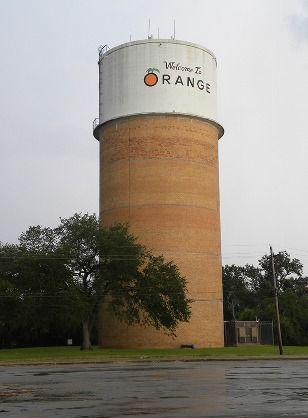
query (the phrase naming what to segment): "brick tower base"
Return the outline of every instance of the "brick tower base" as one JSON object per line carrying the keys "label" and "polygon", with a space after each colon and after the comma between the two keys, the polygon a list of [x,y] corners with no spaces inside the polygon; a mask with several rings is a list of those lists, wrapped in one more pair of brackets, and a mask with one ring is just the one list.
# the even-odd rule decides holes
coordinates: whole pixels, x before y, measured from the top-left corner
{"label": "brick tower base", "polygon": [[130,223],[130,232],[137,236],[139,242],[145,245],[157,255],[163,254],[166,260],[173,260],[188,283],[188,297],[194,300],[192,304],[192,316],[189,323],[181,323],[178,328],[176,338],[166,336],[163,331],[157,331],[152,327],[128,326],[109,316],[102,304],[99,314],[99,348],[177,348],[182,344],[193,344],[197,347],[220,347],[224,346],[223,323],[221,247],[220,238],[219,184],[218,161],[218,130],[214,123],[200,118],[156,115],[148,116],[128,117],[109,122],[99,127],[100,155],[100,220],[104,226],[109,226],[117,221]]}

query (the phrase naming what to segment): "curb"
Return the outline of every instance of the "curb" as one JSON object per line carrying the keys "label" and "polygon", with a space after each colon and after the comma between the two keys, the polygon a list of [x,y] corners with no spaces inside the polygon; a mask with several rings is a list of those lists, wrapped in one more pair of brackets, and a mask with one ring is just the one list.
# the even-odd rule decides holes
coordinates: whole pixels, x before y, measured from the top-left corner
{"label": "curb", "polygon": [[278,356],[274,355],[272,356],[237,356],[223,357],[191,356],[145,357],[116,357],[96,358],[74,359],[70,360],[66,359],[43,359],[25,361],[27,360],[15,361],[17,360],[0,361],[0,367],[27,366],[49,366],[62,365],[105,364],[117,364],[136,363],[183,362],[231,362],[264,361],[299,361],[297,360],[308,361],[308,355],[284,355]]}

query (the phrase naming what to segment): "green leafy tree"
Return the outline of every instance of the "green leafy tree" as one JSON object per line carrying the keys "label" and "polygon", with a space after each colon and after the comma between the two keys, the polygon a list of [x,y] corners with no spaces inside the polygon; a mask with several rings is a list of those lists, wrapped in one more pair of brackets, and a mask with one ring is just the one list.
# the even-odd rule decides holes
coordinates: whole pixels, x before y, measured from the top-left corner
{"label": "green leafy tree", "polygon": [[0,243],[0,335],[2,347],[12,347],[16,342],[16,338],[20,321],[22,317],[22,311],[23,313],[22,304],[20,298],[20,292],[14,281],[18,273],[18,270],[16,264],[16,260],[19,254],[18,246],[9,244],[4,244]]}
{"label": "green leafy tree", "polygon": [[186,296],[186,281],[174,263],[165,261],[163,256],[155,256],[141,244],[129,233],[128,226],[117,223],[108,228],[101,228],[96,215],[76,214],[69,218],[60,219],[60,225],[53,229],[34,226],[22,233],[16,246],[5,245],[0,247],[0,330],[4,342],[16,338],[24,344],[32,345],[50,341],[51,335],[56,332],[60,338],[68,334],[68,330],[75,332],[77,324],[82,324],[83,338],[81,349],[91,349],[91,331],[96,322],[99,305],[105,302],[110,313],[128,324],[150,325],[174,336],[179,321],[188,321],[190,317],[189,301]]}
{"label": "green leafy tree", "polygon": [[129,233],[127,225],[117,223],[109,228],[102,228],[96,216],[76,214],[72,217],[67,219],[61,219],[61,225],[56,229],[62,253],[66,254],[66,265],[74,279],[74,285],[71,292],[78,307],[83,328],[83,338],[82,349],[91,349],[91,327],[96,319],[100,303],[105,302],[110,312],[120,320],[130,324],[151,325],[157,329],[164,328],[168,333],[174,334],[179,321],[188,321],[190,316],[189,301],[186,297],[186,280],[180,274],[176,266],[171,262],[165,262],[162,256],[156,257],[142,245],[138,243],[135,237]]}
{"label": "green leafy tree", "polygon": [[255,319],[255,294],[251,282],[251,277],[249,273],[259,273],[259,270],[254,270],[253,266],[246,265],[245,267],[233,265],[227,265],[223,267],[223,290],[224,312],[224,320],[240,320],[243,312],[246,308],[245,319],[249,311],[250,320]]}
{"label": "green leafy tree", "polygon": [[[275,271],[276,275],[278,291],[282,292],[288,289],[296,290],[301,279],[303,275],[303,266],[301,262],[297,258],[291,259],[289,254],[285,251],[281,251],[274,256]],[[264,291],[266,294],[273,290],[272,261],[270,255],[264,255],[259,261],[260,267],[263,273],[262,278],[263,280],[259,283],[259,287],[260,291]]]}
{"label": "green leafy tree", "polygon": [[[272,268],[272,261],[270,255],[264,255],[259,261],[259,266],[255,267],[250,265],[244,267],[232,266],[224,266],[223,271],[224,295],[225,319],[251,320],[257,317],[261,320],[273,320],[275,328],[276,322],[273,279]],[[304,345],[308,343],[307,330],[308,332],[308,278],[303,275],[303,264],[296,258],[292,259],[286,251],[278,252],[274,257],[275,271],[276,275],[280,310],[280,315],[282,335],[284,344],[296,345]]]}
{"label": "green leafy tree", "polygon": [[[8,283],[14,287],[16,296],[14,303],[18,307],[12,316],[18,324],[18,330],[15,330],[15,339],[22,345],[48,344],[58,342],[63,344],[65,323],[68,329],[72,328],[72,323],[68,323],[68,319],[73,318],[69,313],[70,307],[68,291],[71,287],[71,280],[69,272],[65,267],[63,257],[57,245],[57,237],[52,229],[38,227],[31,227],[19,237],[20,244],[15,246],[5,246],[11,250],[6,262],[1,264],[3,277],[5,276]],[[13,329],[11,323],[9,330]]]}
{"label": "green leafy tree", "polygon": [[[307,323],[303,322],[304,317],[305,307],[308,303],[307,293],[308,285],[308,278],[303,276],[303,264],[296,258],[291,259],[290,255],[285,251],[281,251],[274,256],[274,262],[278,293],[282,336],[284,344],[294,345],[301,344],[308,340],[305,338],[306,333]],[[265,312],[269,311],[270,307],[274,305],[274,291],[272,273],[272,261],[270,255],[265,255],[259,261],[260,268],[262,269],[262,280],[259,286],[259,291],[263,301],[260,305],[260,318],[264,317]],[[276,319],[274,314],[274,323],[276,326]]]}

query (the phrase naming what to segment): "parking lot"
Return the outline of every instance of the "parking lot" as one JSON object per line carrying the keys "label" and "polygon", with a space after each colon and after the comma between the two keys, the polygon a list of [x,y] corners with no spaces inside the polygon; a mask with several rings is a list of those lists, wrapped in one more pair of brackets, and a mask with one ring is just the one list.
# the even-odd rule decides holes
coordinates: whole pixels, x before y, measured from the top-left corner
{"label": "parking lot", "polygon": [[308,361],[301,360],[259,361],[165,362],[153,362],[118,364],[64,365],[0,367],[0,416],[7,417],[164,417],[273,417],[308,416],[308,375],[307,371]]}

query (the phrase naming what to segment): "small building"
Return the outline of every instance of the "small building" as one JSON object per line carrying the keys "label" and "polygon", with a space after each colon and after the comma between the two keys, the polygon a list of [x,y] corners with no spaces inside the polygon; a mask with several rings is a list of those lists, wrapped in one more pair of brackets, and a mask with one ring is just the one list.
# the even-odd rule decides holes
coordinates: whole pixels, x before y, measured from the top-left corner
{"label": "small building", "polygon": [[273,322],[257,321],[224,321],[224,336],[225,346],[231,346],[254,345],[274,345],[273,328]]}

